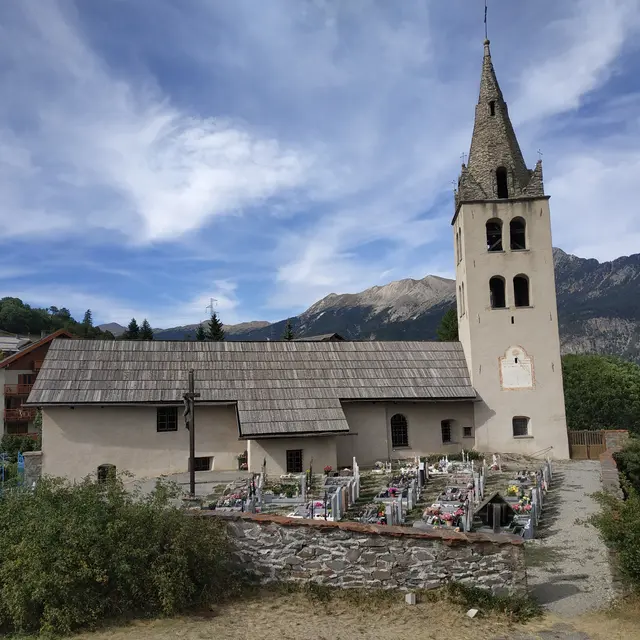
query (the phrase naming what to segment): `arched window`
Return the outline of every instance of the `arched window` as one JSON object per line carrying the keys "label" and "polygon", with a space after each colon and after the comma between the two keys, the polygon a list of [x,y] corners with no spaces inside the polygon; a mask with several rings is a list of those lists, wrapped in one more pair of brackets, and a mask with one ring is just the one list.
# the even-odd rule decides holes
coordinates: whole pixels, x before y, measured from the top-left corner
{"label": "arched window", "polygon": [[392,448],[409,447],[408,438],[408,425],[406,417],[402,414],[396,414],[392,416],[390,423],[391,428]]}
{"label": "arched window", "polygon": [[116,479],[116,468],[114,465],[107,463],[98,466],[97,471],[97,475],[98,483],[105,483]]}
{"label": "arched window", "polygon": [[510,221],[510,246],[511,250],[522,250],[526,249],[526,223],[524,219],[520,217],[516,217]]}
{"label": "arched window", "polygon": [[504,308],[506,307],[505,279],[499,276],[494,276],[489,280],[490,294],[490,298],[491,308],[495,309]]}
{"label": "arched window", "polygon": [[507,169],[504,167],[498,167],[496,171],[497,191],[497,197],[500,199],[506,199],[509,197],[507,175]]}
{"label": "arched window", "polygon": [[464,316],[466,312],[465,295],[465,290],[464,283],[462,283],[461,288],[461,295],[462,315]]}
{"label": "arched window", "polygon": [[514,296],[514,303],[516,307],[526,307],[530,306],[529,281],[528,277],[523,274],[519,274],[513,278]]}
{"label": "arched window", "polygon": [[459,229],[457,233],[457,251],[458,263],[462,261],[461,239],[461,229]]}
{"label": "arched window", "polygon": [[452,420],[442,420],[441,423],[441,435],[443,444],[448,444],[452,442]]}
{"label": "arched window", "polygon": [[496,112],[495,107],[495,101],[491,101],[489,102],[490,114],[491,116],[495,116]]}
{"label": "arched window", "polygon": [[502,237],[502,219],[494,218],[486,222],[486,236],[487,248],[489,252],[501,251],[503,250]]}
{"label": "arched window", "polygon": [[523,437],[529,435],[529,425],[530,419],[527,417],[521,416],[513,417],[512,421],[513,437]]}
{"label": "arched window", "polygon": [[462,292],[460,284],[458,287],[458,301],[457,299],[458,305],[458,314],[461,318],[463,313],[462,308]]}

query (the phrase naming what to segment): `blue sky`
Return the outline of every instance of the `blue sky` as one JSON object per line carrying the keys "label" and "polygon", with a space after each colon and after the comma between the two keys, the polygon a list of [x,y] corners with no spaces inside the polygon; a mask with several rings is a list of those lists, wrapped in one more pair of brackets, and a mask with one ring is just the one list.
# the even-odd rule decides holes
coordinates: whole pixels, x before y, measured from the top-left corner
{"label": "blue sky", "polygon": [[[250,320],[276,320],[298,313],[327,293],[353,292],[401,278],[453,274],[452,187],[464,152],[468,153],[481,68],[483,31],[481,0],[268,0],[4,0],[0,5],[0,206],[0,295],[17,296],[34,305],[67,306],[77,316],[90,307],[97,322],[126,322],[133,316],[163,327],[200,321],[212,296],[225,325]],[[636,188],[640,175],[640,0],[538,0],[534,3],[491,0],[489,18],[493,60],[528,164],[532,167],[542,149],[547,193],[551,195],[554,244],[576,255],[607,260],[640,251],[640,222]]]}

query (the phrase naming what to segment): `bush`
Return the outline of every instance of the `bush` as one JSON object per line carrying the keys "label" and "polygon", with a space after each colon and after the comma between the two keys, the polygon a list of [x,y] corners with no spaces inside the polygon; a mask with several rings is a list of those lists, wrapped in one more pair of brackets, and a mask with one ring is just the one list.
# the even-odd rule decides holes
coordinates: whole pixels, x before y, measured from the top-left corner
{"label": "bush", "polygon": [[604,541],[616,554],[619,568],[622,575],[633,589],[640,592],[640,494],[631,487],[627,486],[627,499],[623,501],[607,493],[600,493],[595,496],[601,507],[601,512],[591,517],[590,521],[598,530]]}
{"label": "bush", "polygon": [[620,451],[613,454],[619,471],[624,477],[627,483],[640,493],[640,439],[633,439],[628,442],[626,446]]}
{"label": "bush", "polygon": [[89,481],[71,486],[59,480],[43,479],[32,493],[8,493],[0,502],[0,539],[3,543],[0,558],[0,627],[8,631],[54,633],[66,634],[79,627],[93,626],[103,619],[123,615],[172,615],[191,607],[216,601],[241,582],[233,579],[224,525],[205,518],[188,516],[181,509],[168,506],[173,493],[161,484],[151,496],[140,498],[129,494],[118,479],[102,485]]}
{"label": "bush", "polygon": [[6,453],[9,455],[11,462],[16,462],[18,453],[19,452],[23,453],[29,451],[35,451],[40,450],[40,437],[37,441],[29,437],[25,436],[13,435],[5,434],[0,441],[0,453]]}

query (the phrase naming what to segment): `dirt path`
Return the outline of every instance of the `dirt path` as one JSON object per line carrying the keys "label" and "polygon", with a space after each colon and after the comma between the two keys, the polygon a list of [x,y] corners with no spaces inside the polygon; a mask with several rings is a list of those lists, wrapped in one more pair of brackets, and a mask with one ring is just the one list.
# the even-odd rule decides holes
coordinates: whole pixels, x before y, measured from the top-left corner
{"label": "dirt path", "polygon": [[614,594],[608,552],[594,528],[584,522],[590,515],[598,511],[599,507],[590,495],[602,489],[600,477],[600,463],[596,461],[571,461],[554,464],[554,478],[549,503],[544,512],[540,533],[541,539],[528,543],[530,551],[528,555],[528,581],[533,596],[551,612],[562,618],[577,616],[609,606]]}

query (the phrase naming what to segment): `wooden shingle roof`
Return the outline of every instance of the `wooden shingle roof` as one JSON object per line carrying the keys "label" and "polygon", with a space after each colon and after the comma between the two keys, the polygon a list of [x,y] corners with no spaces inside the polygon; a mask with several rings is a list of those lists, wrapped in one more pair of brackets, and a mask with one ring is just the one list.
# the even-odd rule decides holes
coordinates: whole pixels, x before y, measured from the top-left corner
{"label": "wooden shingle roof", "polygon": [[276,435],[349,431],[340,401],[376,400],[467,399],[476,398],[460,343],[347,341],[312,342],[231,342],[54,340],[28,400],[29,404],[41,406],[86,404],[179,403],[187,388],[188,370],[194,368],[199,402],[237,402],[241,436]]}

